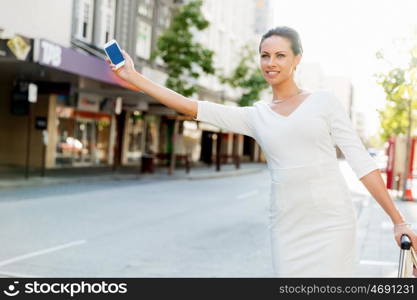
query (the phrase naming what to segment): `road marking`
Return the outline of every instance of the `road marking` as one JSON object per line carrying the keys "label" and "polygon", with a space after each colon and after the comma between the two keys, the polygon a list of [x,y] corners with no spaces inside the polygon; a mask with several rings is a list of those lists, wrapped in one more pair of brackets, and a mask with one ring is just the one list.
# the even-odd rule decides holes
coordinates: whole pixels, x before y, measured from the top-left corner
{"label": "road marking", "polygon": [[372,265],[387,266],[398,266],[398,263],[394,262],[386,261],[380,261],[366,260],[362,260],[361,259],[360,264]]}
{"label": "road marking", "polygon": [[80,245],[86,243],[86,241],[84,240],[78,240],[80,241],[76,241],[58,246],[38,251],[19,256],[3,261],[0,262],[0,267],[14,263],[23,260],[53,252],[67,248]]}
{"label": "road marking", "polygon": [[240,199],[247,198],[255,195],[259,193],[259,191],[257,190],[255,190],[253,191],[239,195],[235,198]]}

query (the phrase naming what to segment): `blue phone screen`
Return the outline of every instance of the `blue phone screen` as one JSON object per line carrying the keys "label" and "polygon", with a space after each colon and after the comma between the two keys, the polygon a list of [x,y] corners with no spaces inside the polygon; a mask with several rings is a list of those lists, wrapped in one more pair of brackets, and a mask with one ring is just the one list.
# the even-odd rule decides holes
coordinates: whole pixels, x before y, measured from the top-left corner
{"label": "blue phone screen", "polygon": [[124,60],[124,58],[118,47],[115,43],[112,44],[106,48],[106,51],[110,59],[115,66]]}

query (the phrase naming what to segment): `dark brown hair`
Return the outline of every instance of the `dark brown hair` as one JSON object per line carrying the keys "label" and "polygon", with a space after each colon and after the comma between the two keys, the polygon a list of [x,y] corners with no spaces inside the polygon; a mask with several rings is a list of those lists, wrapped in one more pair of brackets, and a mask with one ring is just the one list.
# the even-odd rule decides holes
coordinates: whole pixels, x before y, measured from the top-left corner
{"label": "dark brown hair", "polygon": [[271,29],[262,36],[259,46],[259,54],[261,51],[261,46],[263,41],[267,38],[276,35],[276,36],[280,36],[289,39],[291,42],[291,48],[294,55],[302,54],[303,52],[301,41],[299,35],[297,31],[289,27],[285,26],[279,26]]}

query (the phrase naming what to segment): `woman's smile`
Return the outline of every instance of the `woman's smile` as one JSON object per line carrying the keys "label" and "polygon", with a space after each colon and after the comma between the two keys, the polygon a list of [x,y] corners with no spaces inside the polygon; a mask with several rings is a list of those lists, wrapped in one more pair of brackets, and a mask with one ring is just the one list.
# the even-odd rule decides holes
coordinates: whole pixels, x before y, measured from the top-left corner
{"label": "woman's smile", "polygon": [[265,71],[267,77],[272,78],[273,78],[279,75],[280,71]]}

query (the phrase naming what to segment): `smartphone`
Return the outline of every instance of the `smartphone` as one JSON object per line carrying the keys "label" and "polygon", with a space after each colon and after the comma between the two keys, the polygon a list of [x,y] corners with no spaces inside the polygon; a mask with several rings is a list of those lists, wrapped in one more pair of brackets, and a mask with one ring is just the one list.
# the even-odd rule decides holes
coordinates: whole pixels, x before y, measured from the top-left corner
{"label": "smartphone", "polygon": [[121,67],[125,64],[125,60],[121,51],[121,49],[116,40],[111,40],[105,44],[103,48],[110,60],[111,60],[112,64],[114,64],[116,69],[120,68]]}

